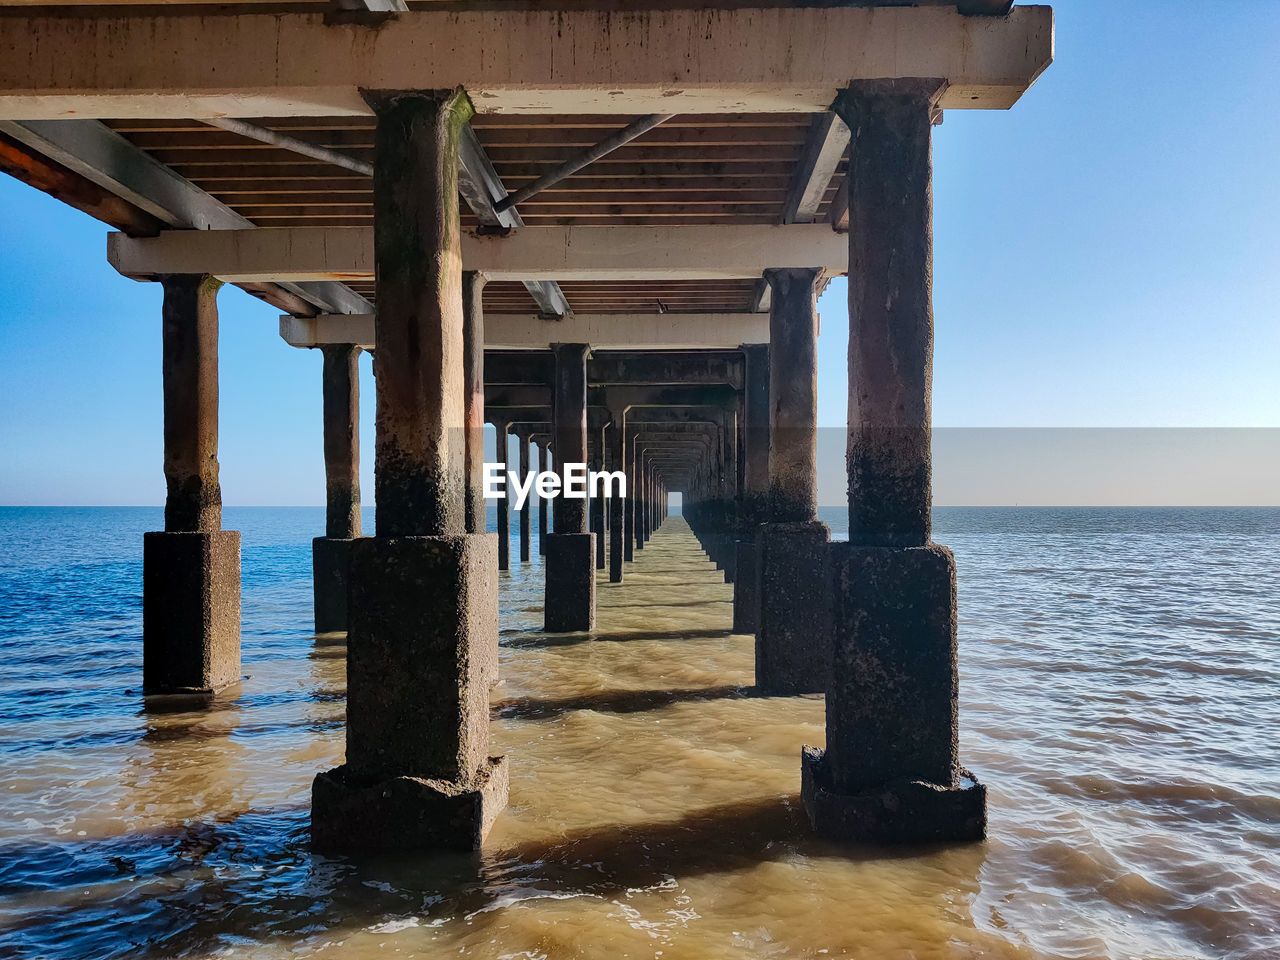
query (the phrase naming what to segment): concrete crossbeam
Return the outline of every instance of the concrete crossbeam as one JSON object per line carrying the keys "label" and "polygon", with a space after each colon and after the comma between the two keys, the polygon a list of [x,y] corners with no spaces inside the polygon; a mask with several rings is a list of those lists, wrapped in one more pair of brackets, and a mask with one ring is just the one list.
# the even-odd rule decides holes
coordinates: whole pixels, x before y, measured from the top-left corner
{"label": "concrete crossbeam", "polygon": [[483,112],[599,114],[797,112],[824,111],[851,80],[930,76],[950,81],[942,108],[1009,108],[1053,60],[1053,10],[1044,6],[1017,6],[1005,17],[966,17],[953,6],[631,10],[412,10],[380,24],[327,22],[323,13],[192,15],[178,12],[69,16],[37,12],[0,17],[0,119],[335,116],[371,113],[360,90],[448,89],[463,85]]}
{"label": "concrete crossbeam", "polygon": [[[485,344],[490,348],[545,349],[558,342],[585,342],[603,348],[632,349],[730,349],[741,343],[768,341],[769,315],[744,313],[668,314],[572,314],[560,320],[548,320],[540,317],[490,314],[485,317]],[[371,351],[376,348],[374,315],[329,315],[301,318],[285,315],[280,319],[280,336],[292,346],[304,348],[351,342]]]}
{"label": "concrete crossbeam", "polygon": [[[833,276],[847,272],[848,242],[825,224],[767,225],[575,226],[529,228],[505,237],[465,232],[460,245],[464,269],[483,271],[490,280],[622,280],[731,279],[757,277],[770,268],[818,268]],[[108,236],[108,261],[122,274],[141,280],[174,273],[205,273],[229,282],[369,279],[374,275],[373,228],[329,227],[292,227],[238,230],[167,231],[156,237],[136,238],[114,233]]]}

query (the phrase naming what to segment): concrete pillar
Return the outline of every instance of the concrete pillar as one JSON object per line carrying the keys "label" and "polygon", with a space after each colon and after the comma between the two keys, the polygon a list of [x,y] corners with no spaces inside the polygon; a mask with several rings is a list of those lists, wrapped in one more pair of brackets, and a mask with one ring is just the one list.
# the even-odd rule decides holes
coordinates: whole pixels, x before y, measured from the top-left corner
{"label": "concrete pillar", "polygon": [[859,82],[840,96],[836,109],[854,132],[850,150],[850,307],[848,464],[850,540],[831,547],[834,668],[827,700],[827,749],[804,748],[802,790],[806,810],[820,834],[847,840],[905,842],[978,839],[986,834],[985,788],[958,763],[955,569],[951,551],[930,541],[931,477],[930,447],[933,326],[931,294],[932,254],[931,118],[943,85],[942,80]]}
{"label": "concrete pillar", "polygon": [[[524,563],[530,562],[531,556],[531,522],[533,505],[532,493],[526,498],[519,519],[520,560]],[[528,434],[520,430],[517,434],[519,446],[519,470],[522,480],[530,474],[530,458]]]}
{"label": "concrete pillar", "polygon": [[[538,500],[539,512],[539,556],[545,556],[549,529],[549,521],[550,506],[548,500],[539,496]],[[544,442],[542,449],[542,454],[540,460],[540,471],[549,471],[552,467],[552,460],[550,442]]]}
{"label": "concrete pillar", "polygon": [[768,506],[769,520],[757,535],[757,575],[759,583],[759,619],[756,637],[756,686],[767,695],[792,695],[825,691],[830,670],[830,645],[824,572],[829,538],[828,527],[817,520],[816,447],[816,288],[819,272],[815,269],[768,270],[765,275],[772,289],[770,324],[770,429]]}
{"label": "concrete pillar", "polygon": [[653,491],[654,481],[654,470],[652,464],[647,464],[645,470],[645,495],[643,503],[644,517],[644,538],[646,542],[652,537],[653,527],[653,515],[654,495]]}
{"label": "concrete pillar", "polygon": [[[606,567],[605,504],[604,497],[592,496],[589,502],[590,518],[590,528],[595,538],[594,545],[594,561],[595,569],[602,570]],[[592,451],[590,462],[590,470],[598,472],[604,470],[603,448],[603,429],[595,431],[597,439]]]}
{"label": "concrete pillar", "polygon": [[[609,502],[609,581],[615,583],[623,581],[623,572],[625,529],[624,518],[625,497],[615,495]],[[612,422],[606,433],[608,452],[606,459],[606,470],[625,472],[626,459],[625,454],[626,446],[624,441],[625,429],[624,414],[620,411],[612,413]]]}
{"label": "concrete pillar", "polygon": [[457,156],[462,129],[473,112],[466,95],[460,92],[366,94],[376,114],[374,192],[378,365],[376,460],[376,535],[357,541],[352,552],[347,680],[346,764],[317,776],[313,785],[312,838],[316,849],[363,852],[477,848],[507,797],[506,759],[489,757],[488,690],[497,648],[496,546],[491,534],[465,534],[465,413],[462,282],[459,243]]}
{"label": "concrete pillar", "polygon": [[[554,499],[554,531],[547,539],[544,627],[548,632],[567,632],[593,629],[595,613],[594,536],[588,529],[587,500],[567,497],[562,494]],[[587,460],[587,395],[586,360],[589,348],[587,344],[554,344],[555,372],[553,413],[556,450],[563,485],[568,464],[585,464]]]}
{"label": "concrete pillar", "polygon": [[725,425],[723,431],[725,446],[724,490],[722,494],[722,509],[721,528],[717,533],[717,552],[726,583],[733,583],[736,578],[736,538],[740,490],[738,481],[740,453],[738,442],[738,409],[743,399],[740,392],[735,399],[734,408],[724,413]]}
{"label": "concrete pillar", "polygon": [[[496,498],[495,502],[497,542],[497,569],[501,571],[510,570],[510,496]],[[507,476],[510,464],[509,444],[510,422],[504,419],[494,419],[497,462],[501,464],[503,476]]]}
{"label": "concrete pillar", "polygon": [[641,464],[644,475],[643,487],[644,497],[641,503],[642,515],[642,535],[644,543],[648,542],[652,535],[652,489],[654,478],[654,471],[651,459],[652,454],[641,457]]}
{"label": "concrete pillar", "polygon": [[164,531],[144,533],[144,647],[143,688],[145,694],[210,693],[240,680],[240,533],[222,530],[218,457],[218,317],[216,299],[220,281],[202,275],[178,275],[163,277],[162,342],[164,425],[164,469],[167,490]]}
{"label": "concrete pillar", "polygon": [[326,480],[326,535],[313,540],[313,592],[314,626],[316,633],[345,632],[348,626],[347,602],[351,549],[354,540],[361,536],[361,503],[359,485],[359,347],[352,343],[323,346],[323,431]]}
{"label": "concrete pillar", "polygon": [[647,468],[644,456],[644,448],[637,437],[635,457],[636,462],[635,471],[636,489],[634,511],[634,546],[636,550],[643,550],[647,537],[644,506],[647,493]]}
{"label": "concrete pillar", "polygon": [[627,495],[622,505],[624,520],[623,553],[624,561],[633,562],[636,538],[635,533],[635,503],[638,492],[638,480],[636,468],[636,455],[638,448],[635,433],[627,426],[624,430],[624,447],[623,468],[627,477]]}
{"label": "concrete pillar", "polygon": [[465,443],[466,473],[465,513],[466,511],[466,533],[485,533],[487,528],[486,503],[483,490],[484,440],[484,327],[482,295],[488,277],[478,271],[464,271],[462,288],[464,329],[463,341],[466,438]]}
{"label": "concrete pillar", "polygon": [[744,409],[742,472],[743,485],[736,548],[737,559],[734,586],[733,628],[735,633],[757,633],[759,621],[759,589],[756,540],[758,527],[766,517],[766,496],[768,488],[769,421],[769,349],[767,344],[743,345],[745,364],[744,391]]}

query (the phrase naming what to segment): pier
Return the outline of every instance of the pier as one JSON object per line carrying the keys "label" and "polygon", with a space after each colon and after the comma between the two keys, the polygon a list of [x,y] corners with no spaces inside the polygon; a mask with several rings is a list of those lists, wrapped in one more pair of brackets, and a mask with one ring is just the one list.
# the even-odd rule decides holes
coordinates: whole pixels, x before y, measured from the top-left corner
{"label": "pier", "polygon": [[[532,502],[519,515],[518,556],[512,558],[508,503],[498,500],[497,537],[486,532],[481,477],[484,424],[496,428],[499,461],[523,471],[533,459],[626,473],[626,497],[540,500],[536,542],[544,573],[542,633],[563,655],[621,638],[609,615],[618,603],[646,604],[669,637],[709,630],[751,659],[751,681],[626,693],[640,698],[824,696],[825,741],[796,751],[794,785],[811,831],[829,840],[886,843],[977,840],[986,834],[986,791],[958,753],[955,566],[949,549],[931,541],[932,132],[948,110],[1011,108],[1053,59],[1053,11],[992,0],[875,5],[625,9],[590,2],[565,7],[351,1],[328,3],[21,8],[0,10],[0,168],[113,226],[105,255],[122,277],[162,285],[165,529],[144,536],[144,693],[215,696],[240,678],[240,534],[223,528],[218,470],[218,293],[232,283],[282,313],[271,348],[321,351],[327,517],[313,544],[315,631],[346,634],[346,759],[315,777],[310,830],[317,851],[346,852],[477,850],[509,805],[518,749],[494,750],[489,710],[510,711],[501,683],[522,661],[502,650],[500,573],[535,556]],[[849,276],[848,542],[835,543],[816,513],[816,298],[833,276]],[[375,528],[360,528],[358,357],[375,354]],[[681,608],[682,576],[723,584],[711,615]],[[667,518],[670,493],[682,494],[683,517]]]}

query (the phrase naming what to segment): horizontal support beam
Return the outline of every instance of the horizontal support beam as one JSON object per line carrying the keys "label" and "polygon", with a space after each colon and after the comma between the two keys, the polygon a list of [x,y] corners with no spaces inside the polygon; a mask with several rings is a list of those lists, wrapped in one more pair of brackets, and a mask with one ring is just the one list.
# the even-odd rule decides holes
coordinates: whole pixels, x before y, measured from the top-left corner
{"label": "horizontal support beam", "polygon": [[[744,359],[739,351],[626,351],[594,350],[585,365],[588,386],[669,386],[726,385],[741,390]],[[490,349],[485,351],[484,374],[486,389],[523,388],[551,389],[554,377],[551,352],[511,351]]]}
{"label": "horizontal support beam", "polygon": [[724,410],[722,402],[708,405],[692,405],[681,407],[634,406],[625,414],[630,438],[642,435],[646,424],[710,424],[718,426],[723,422]]}
{"label": "horizontal support beam", "polygon": [[[741,389],[746,359],[740,350],[628,351],[594,348],[586,361],[587,383],[594,385],[630,384],[671,385],[702,384],[727,384]],[[485,384],[496,385],[552,384],[554,375],[553,356],[548,352],[486,350],[484,361]]]}
{"label": "horizontal support beam", "polygon": [[518,8],[410,11],[380,24],[327,22],[324,13],[183,14],[175,11],[58,16],[37,10],[0,17],[0,119],[280,117],[370,114],[359,91],[466,88],[481,112],[592,114],[808,112],[824,111],[851,80],[925,77],[949,80],[942,108],[1009,108],[1053,60],[1053,14],[1048,6],[1019,6],[1000,18],[966,17],[953,6],[614,10]]}
{"label": "horizontal support beam", "polygon": [[[572,314],[558,321],[536,317],[488,314],[485,319],[485,346],[512,349],[544,349],[557,342],[583,343],[621,349],[731,349],[742,343],[768,342],[769,318],[765,314]],[[290,345],[302,348],[350,342],[369,350],[376,350],[375,319],[371,314],[357,315],[325,315],[303,318],[283,316],[280,321],[280,336]]]}
{"label": "horizontal support beam", "polygon": [[[464,232],[461,247],[464,269],[483,271],[490,280],[623,280],[730,279],[758,277],[768,268],[816,267],[833,276],[847,272],[848,242],[824,224],[766,225],[589,226],[527,228],[506,237]],[[117,233],[108,236],[108,261],[122,274],[141,280],[176,273],[207,273],[227,281],[299,281],[369,279],[375,275],[372,227],[292,227],[239,230],[169,231],[156,237],[133,238]]]}
{"label": "horizontal support beam", "polygon": [[[700,385],[631,385],[587,386],[587,404],[602,416],[607,416],[604,412],[611,409],[662,407],[723,409],[734,402],[735,393],[732,387],[722,384]],[[552,385],[485,385],[485,410],[499,411],[549,409],[552,401]]]}
{"label": "horizontal support beam", "polygon": [[486,384],[484,390],[486,410],[501,410],[517,408],[528,409],[552,409],[552,385],[492,385]]}
{"label": "horizontal support beam", "polygon": [[520,423],[541,424],[551,424],[553,417],[553,412],[550,404],[538,405],[517,404],[513,405],[501,405],[486,401],[485,408],[485,414],[486,422],[497,424],[501,423],[512,424]]}
{"label": "horizontal support beam", "polygon": [[592,396],[597,405],[617,411],[627,411],[627,422],[633,425],[651,418],[640,416],[632,417],[631,410],[648,407],[717,408],[719,417],[734,405],[738,393],[730,385],[678,385],[614,385],[591,388]]}

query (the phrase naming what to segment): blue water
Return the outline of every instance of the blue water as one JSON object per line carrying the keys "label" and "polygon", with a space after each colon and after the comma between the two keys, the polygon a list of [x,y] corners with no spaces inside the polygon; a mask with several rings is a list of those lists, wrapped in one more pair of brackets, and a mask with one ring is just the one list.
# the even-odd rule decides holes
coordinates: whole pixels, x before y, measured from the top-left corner
{"label": "blue water", "polygon": [[[861,890],[882,890],[895,939],[830,950],[832,955],[948,957],[1276,957],[1280,947],[1280,509],[943,509],[936,510],[934,538],[954,549],[958,570],[962,697],[962,757],[992,788],[992,834],[976,863],[941,860],[831,873],[806,896],[848,899]],[[227,508],[223,526],[242,531],[244,686],[208,712],[160,716],[143,711],[141,699],[141,535],[163,525],[159,508],[0,508],[0,957],[212,956],[372,955],[373,941],[340,949],[345,916],[381,917],[368,898],[383,898],[391,917],[412,908],[446,925],[471,928],[478,897],[538,865],[502,861],[477,881],[474,867],[452,863],[432,875],[371,872],[308,854],[304,784],[341,749],[342,655],[311,636],[310,539],[324,528],[320,508]],[[706,931],[720,920],[736,930],[800,908],[755,874],[729,874],[748,891],[739,906],[701,907]],[[503,579],[504,632],[533,634],[539,617],[541,567],[536,559]],[[509,924],[496,929],[493,948],[461,939],[465,952],[488,956],[613,956],[609,953],[555,948]],[[665,960],[678,956],[815,956],[779,919],[768,950],[666,946]],[[835,871],[841,859],[795,842],[787,861],[794,870]],[[919,933],[916,918],[946,897],[957,898],[937,932]],[[716,649],[730,671],[748,662],[750,640]],[[829,911],[845,928],[870,923],[833,901]],[[723,592],[707,581],[689,594],[722,605]],[[521,666],[570,669],[536,650]],[[843,535],[843,510],[823,510],[834,536]],[[374,940],[395,930],[375,923],[364,928]]]}

